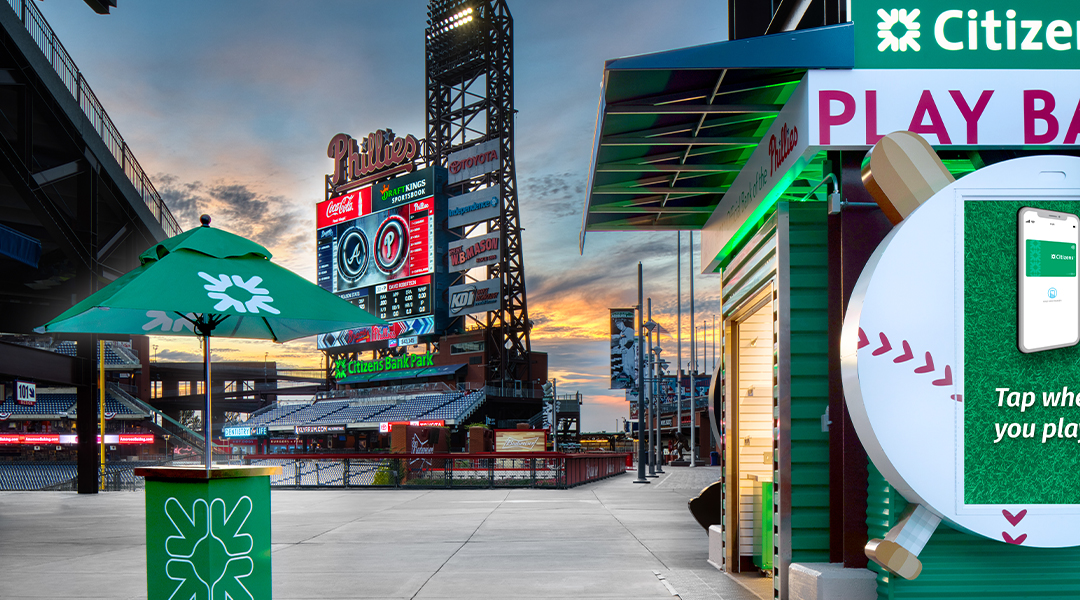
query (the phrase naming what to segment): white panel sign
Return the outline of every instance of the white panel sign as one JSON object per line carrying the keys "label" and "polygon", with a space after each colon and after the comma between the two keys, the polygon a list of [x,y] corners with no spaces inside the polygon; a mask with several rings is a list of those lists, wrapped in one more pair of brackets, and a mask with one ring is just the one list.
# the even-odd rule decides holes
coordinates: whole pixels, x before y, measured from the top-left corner
{"label": "white panel sign", "polygon": [[498,169],[500,165],[500,139],[494,139],[448,155],[448,184],[454,184]]}
{"label": "white panel sign", "polygon": [[835,148],[864,149],[873,145],[884,135],[901,129],[919,133],[933,146],[1075,146],[1080,132],[1080,82],[1075,71],[1034,70],[885,70],[822,70],[809,72],[809,130],[805,133],[811,145]]}
{"label": "white panel sign", "polygon": [[451,287],[449,291],[449,317],[455,317],[467,314],[501,309],[501,279],[491,279],[484,281],[460,285]]}
{"label": "white panel sign", "polygon": [[[1005,503],[969,503],[964,481],[978,473],[965,466],[967,460],[978,466],[982,456],[964,448],[968,440],[977,441],[978,430],[966,430],[973,414],[985,413],[987,407],[1017,421],[1035,421],[1039,418],[1003,403],[1004,394],[977,392],[987,386],[1006,385],[1010,378],[1003,368],[988,378],[968,368],[967,355],[991,350],[981,340],[968,348],[964,331],[998,327],[996,318],[1015,330],[1016,306],[1001,306],[1000,314],[969,313],[964,306],[985,282],[971,280],[967,265],[980,259],[965,254],[969,226],[996,201],[1010,202],[999,229],[1016,240],[1016,204],[1054,200],[1079,204],[1075,180],[1080,180],[1080,158],[1041,155],[1007,161],[978,170],[938,192],[889,233],[867,263],[853,291],[841,336],[841,369],[845,399],[859,438],[877,469],[909,502],[920,504],[959,528],[1005,543],[1039,547],[1080,546],[1080,504],[1017,501]],[[1021,455],[1025,449],[1033,455],[1026,460],[1001,461],[1005,472],[1063,477],[1071,476],[1073,465],[1036,460],[1034,454],[1053,443],[1073,454],[1075,436],[1046,435],[1048,426],[1032,424],[1032,435],[1004,433],[1006,424],[989,422],[983,427],[991,436],[987,445],[1014,444]],[[1040,355],[1025,355],[1025,369],[1049,389],[1076,381],[1066,369],[1040,373],[1040,360],[1052,360],[1057,349]],[[1073,409],[1046,408],[1045,393],[1037,407],[1054,415],[1048,423],[1058,430],[1057,409],[1064,420],[1076,421]],[[1002,479],[1000,497],[1019,497],[1030,492]],[[1018,353],[1013,336],[1001,349]],[[993,249],[1016,256],[1016,245]],[[1015,271],[1007,270],[1001,278],[1016,278]],[[1040,176],[1051,171],[1061,177]]]}
{"label": "white panel sign", "polygon": [[719,266],[717,257],[747,219],[773,194],[782,193],[791,179],[800,172],[808,160],[807,109],[807,84],[805,78],[795,90],[783,110],[779,114],[702,229],[701,238],[702,272],[712,272]]}
{"label": "white panel sign", "polygon": [[501,237],[500,232],[494,232],[476,237],[463,239],[449,244],[448,258],[450,272],[456,272],[489,265],[498,262],[501,256]]}
{"label": "white panel sign", "polygon": [[448,227],[453,228],[498,218],[500,213],[501,186],[492,186],[457,196],[448,199]]}
{"label": "white panel sign", "polygon": [[15,404],[31,406],[36,405],[36,384],[31,382],[16,381],[15,400]]}

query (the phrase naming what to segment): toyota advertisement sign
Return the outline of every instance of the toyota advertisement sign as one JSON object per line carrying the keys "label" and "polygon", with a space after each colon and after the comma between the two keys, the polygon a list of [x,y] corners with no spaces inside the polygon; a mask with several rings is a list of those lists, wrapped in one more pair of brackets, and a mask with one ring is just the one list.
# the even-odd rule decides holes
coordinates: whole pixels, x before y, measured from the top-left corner
{"label": "toyota advertisement sign", "polygon": [[500,165],[500,139],[494,139],[448,155],[447,161],[449,176],[448,184],[454,184],[497,170]]}
{"label": "toyota advertisement sign", "polygon": [[474,313],[497,310],[501,309],[501,279],[491,279],[483,281],[463,284],[451,287],[449,293],[449,314],[451,318]]}

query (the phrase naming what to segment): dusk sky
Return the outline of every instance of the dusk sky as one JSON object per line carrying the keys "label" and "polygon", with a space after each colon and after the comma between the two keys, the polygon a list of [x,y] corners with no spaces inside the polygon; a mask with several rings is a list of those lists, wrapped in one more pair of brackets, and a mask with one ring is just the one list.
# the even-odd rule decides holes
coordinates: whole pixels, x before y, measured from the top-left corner
{"label": "dusk sky", "polygon": [[[380,128],[424,136],[424,33],[427,3],[420,0],[375,1],[191,0],[180,2],[121,0],[108,16],[97,15],[81,0],[45,0],[37,3],[183,228],[197,227],[199,213],[211,213],[216,226],[254,239],[271,249],[275,261],[314,281],[315,270],[314,204],[323,199],[323,177],[333,168],[325,148],[333,135],[342,132],[358,137]],[[675,363],[675,233],[589,233],[583,257],[577,248],[604,60],[725,40],[726,3],[713,0],[508,0],[515,26],[516,158],[529,315],[534,322],[532,349],[549,353],[550,375],[558,379],[559,393],[583,392],[583,431],[612,430],[628,412],[623,393],[608,391],[608,308],[636,305],[636,263],[644,262],[646,295],[653,297],[653,318],[672,333],[661,341],[666,359]],[[215,343],[214,360],[277,360],[280,366],[320,366],[322,357],[312,338],[285,344],[222,340]],[[719,314],[719,277],[697,276],[697,323]],[[158,360],[199,360],[198,343],[190,338],[155,337]],[[683,362],[688,362],[689,319],[684,315]],[[684,311],[688,311],[688,276],[684,257]]]}

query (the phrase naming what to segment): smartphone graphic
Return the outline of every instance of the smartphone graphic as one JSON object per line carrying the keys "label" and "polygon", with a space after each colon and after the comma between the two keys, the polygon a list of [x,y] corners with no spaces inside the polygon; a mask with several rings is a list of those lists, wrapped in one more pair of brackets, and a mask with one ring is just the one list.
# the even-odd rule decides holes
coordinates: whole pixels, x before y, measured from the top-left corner
{"label": "smartphone graphic", "polygon": [[1029,353],[1076,345],[1080,339],[1080,282],[1077,275],[1077,246],[1080,241],[1080,220],[1075,214],[1024,207],[1018,211],[1019,238],[1018,243],[1019,258],[1018,265],[1019,277],[1018,346],[1021,352]]}

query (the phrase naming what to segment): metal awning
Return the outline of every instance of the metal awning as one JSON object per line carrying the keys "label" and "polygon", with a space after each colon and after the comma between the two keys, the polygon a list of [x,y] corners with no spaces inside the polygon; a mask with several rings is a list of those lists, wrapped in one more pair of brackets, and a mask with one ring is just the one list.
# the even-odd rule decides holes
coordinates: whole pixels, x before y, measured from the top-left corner
{"label": "metal awning", "polygon": [[[606,62],[594,138],[593,155],[579,241],[583,251],[586,231],[645,230],[695,230],[703,226],[808,69],[853,69],[853,24],[844,24],[704,45],[658,53],[610,60]],[[809,186],[794,181],[791,193],[809,190]],[[810,170],[802,177],[813,177],[815,171]]]}
{"label": "metal awning", "polygon": [[420,375],[424,377],[443,376],[451,375],[456,373],[467,366],[467,363],[460,363],[458,364],[444,365],[429,367]]}
{"label": "metal awning", "polygon": [[429,368],[423,367],[421,368],[406,369],[383,372],[373,374],[368,380],[370,382],[383,381],[401,379],[413,379],[418,377]]}

